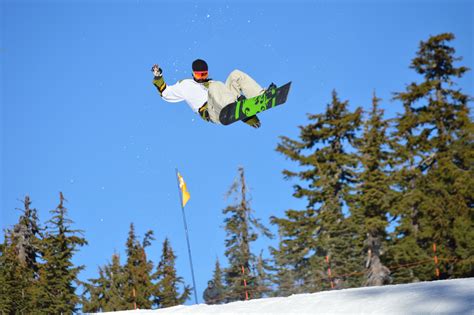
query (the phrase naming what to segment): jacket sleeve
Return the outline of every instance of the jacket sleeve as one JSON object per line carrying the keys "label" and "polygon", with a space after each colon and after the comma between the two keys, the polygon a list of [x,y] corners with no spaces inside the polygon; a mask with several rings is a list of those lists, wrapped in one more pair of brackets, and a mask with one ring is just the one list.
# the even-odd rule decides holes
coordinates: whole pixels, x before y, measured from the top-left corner
{"label": "jacket sleeve", "polygon": [[184,101],[186,100],[184,88],[181,83],[181,82],[176,83],[176,84],[169,86],[166,87],[161,94],[162,99],[169,102],[177,102]]}
{"label": "jacket sleeve", "polygon": [[177,102],[184,101],[185,99],[182,89],[181,85],[181,81],[173,85],[169,86],[165,83],[163,76],[158,76],[160,77],[155,77],[153,81],[154,86],[155,86],[163,99],[164,100],[170,102]]}
{"label": "jacket sleeve", "polygon": [[157,89],[161,96],[167,86],[162,75],[162,70],[163,69],[159,68],[159,75],[154,77],[153,82],[154,85]]}

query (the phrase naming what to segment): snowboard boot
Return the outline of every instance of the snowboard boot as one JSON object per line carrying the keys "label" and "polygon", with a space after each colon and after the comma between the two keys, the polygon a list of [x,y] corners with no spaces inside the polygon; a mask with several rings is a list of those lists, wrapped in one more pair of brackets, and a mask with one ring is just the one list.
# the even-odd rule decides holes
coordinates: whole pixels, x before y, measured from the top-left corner
{"label": "snowboard boot", "polygon": [[270,91],[269,90],[277,88],[276,84],[275,84],[272,82],[266,90],[266,91]]}
{"label": "snowboard boot", "polygon": [[269,87],[265,89],[264,92],[268,98],[272,97],[276,92],[277,87],[273,82],[268,86]]}

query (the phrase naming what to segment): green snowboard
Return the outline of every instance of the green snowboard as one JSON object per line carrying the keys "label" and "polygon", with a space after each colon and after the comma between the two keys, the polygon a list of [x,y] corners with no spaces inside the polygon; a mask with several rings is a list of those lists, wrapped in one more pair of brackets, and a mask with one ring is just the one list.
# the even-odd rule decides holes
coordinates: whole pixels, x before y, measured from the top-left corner
{"label": "green snowboard", "polygon": [[220,122],[224,125],[228,125],[237,121],[246,119],[259,113],[279,105],[285,103],[291,86],[291,82],[279,87],[272,86],[263,94],[255,97],[234,102],[224,107],[221,111],[219,117]]}

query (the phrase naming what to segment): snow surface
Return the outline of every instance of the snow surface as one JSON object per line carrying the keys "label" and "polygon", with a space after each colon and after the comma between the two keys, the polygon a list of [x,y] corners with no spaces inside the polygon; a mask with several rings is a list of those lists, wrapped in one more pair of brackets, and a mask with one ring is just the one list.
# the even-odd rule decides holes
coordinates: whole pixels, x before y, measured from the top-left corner
{"label": "snow surface", "polygon": [[179,306],[155,310],[141,310],[114,312],[114,314],[155,314],[159,315],[176,314],[230,314],[319,314],[474,314],[474,278],[449,280],[377,287],[369,287],[321,292],[312,294],[301,294],[278,298],[269,298],[231,303],[223,305],[207,305],[203,304],[187,306]]}

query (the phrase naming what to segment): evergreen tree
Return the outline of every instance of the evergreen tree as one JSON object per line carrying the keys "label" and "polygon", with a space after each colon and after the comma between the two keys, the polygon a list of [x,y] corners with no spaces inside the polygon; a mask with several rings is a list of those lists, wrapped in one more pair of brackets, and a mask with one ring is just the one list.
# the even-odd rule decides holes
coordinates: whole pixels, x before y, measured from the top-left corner
{"label": "evergreen tree", "polygon": [[276,286],[276,290],[274,290],[273,295],[278,297],[282,296],[285,297],[294,294],[303,293],[302,287],[297,280],[302,278],[298,276],[298,272],[297,268],[293,262],[292,257],[287,256],[288,249],[289,240],[284,240],[284,232],[282,228],[279,228],[280,232],[279,239],[279,247],[276,249],[270,246],[270,252],[273,258],[273,264],[272,268],[274,272],[272,279],[272,281]]}
{"label": "evergreen tree", "polygon": [[[154,274],[153,278],[158,280],[157,281],[154,294],[155,298],[155,303],[161,307],[169,307],[183,304],[189,297],[191,293],[191,287],[184,285],[183,278],[178,276],[175,267],[175,263],[176,257],[168,239],[166,238],[163,244],[162,255],[155,274]],[[184,288],[182,294],[179,293],[178,285],[182,284]]]}
{"label": "evergreen tree", "polygon": [[33,310],[25,298],[29,297],[24,293],[29,289],[28,277],[28,273],[25,267],[20,262],[15,250],[15,245],[12,241],[12,231],[7,230],[5,233],[4,243],[0,245],[0,313],[5,314],[19,314]]}
{"label": "evergreen tree", "polygon": [[29,196],[26,196],[23,202],[24,208],[18,222],[12,230],[6,230],[4,243],[0,246],[0,283],[2,284],[0,290],[0,312],[7,314],[10,313],[29,313],[35,311],[35,305],[34,298],[36,294],[36,283],[38,280],[38,258],[40,258],[39,245],[42,237],[37,215],[37,210],[30,208],[31,202]]}
{"label": "evergreen tree", "polygon": [[219,259],[217,257],[213,274],[213,281],[216,289],[220,292],[221,292],[221,296],[216,300],[215,304],[220,304],[224,302],[225,300],[226,291],[227,291],[223,283],[223,279],[224,275],[220,265]]}
{"label": "evergreen tree", "polygon": [[272,283],[273,275],[269,273],[273,270],[268,259],[263,258],[263,252],[261,252],[257,259],[255,268],[256,282],[258,286],[253,287],[254,296],[259,297],[267,297],[273,294]]}
{"label": "evergreen tree", "polygon": [[128,310],[137,308],[148,309],[152,307],[152,301],[153,285],[151,281],[151,273],[153,269],[153,263],[147,260],[145,249],[151,245],[151,240],[153,240],[153,231],[148,231],[145,235],[143,241],[140,243],[135,233],[135,229],[133,223],[130,226],[129,235],[126,244],[126,248],[127,260],[124,269],[126,277],[126,284],[124,292]]}
{"label": "evergreen tree", "polygon": [[308,204],[306,210],[286,210],[286,218],[272,218],[272,223],[277,225],[282,236],[278,252],[274,252],[280,260],[283,255],[292,266],[292,271],[298,291],[313,292],[329,287],[326,274],[326,257],[330,260],[334,274],[339,275],[339,282],[347,286],[356,285],[357,279],[342,276],[360,268],[360,254],[355,251],[356,229],[343,213],[352,199],[350,193],[356,177],[357,156],[349,151],[355,144],[357,131],[361,123],[361,108],[352,113],[348,109],[348,101],[341,102],[334,90],[331,103],[324,114],[308,115],[309,119],[314,122],[300,128],[300,141],[281,136],[281,141],[276,150],[305,168],[299,172],[284,170],[285,179],[297,178],[309,182],[308,186],[295,185],[294,198],[307,198]]}
{"label": "evergreen tree", "polygon": [[41,235],[41,231],[37,214],[37,209],[30,209],[31,202],[29,196],[26,196],[23,202],[24,206],[23,214],[20,217],[18,224],[15,225],[12,236],[15,238],[16,249],[19,261],[27,267],[37,273],[38,270],[38,265],[37,260],[40,254],[38,249]]}
{"label": "evergreen tree", "polygon": [[120,256],[117,254],[113,254],[111,263],[99,268],[99,278],[95,279],[90,279],[88,283],[85,284],[85,291],[83,294],[83,307],[82,311],[86,313],[93,312],[111,312],[115,311],[126,310],[129,306],[126,302],[124,289],[125,291],[126,279],[124,269],[120,263]]}
{"label": "evergreen tree", "polygon": [[46,313],[55,314],[74,312],[79,301],[79,297],[75,293],[76,288],[74,284],[79,282],[78,275],[83,266],[76,267],[72,262],[73,255],[77,251],[79,246],[83,246],[87,244],[85,239],[77,235],[83,232],[79,230],[73,230],[71,227],[74,222],[67,217],[67,210],[64,206],[64,198],[62,193],[60,193],[60,202],[56,209],[51,211],[53,216],[47,223],[47,229],[44,240],[41,245],[43,263],[39,269],[38,293],[36,309]]}
{"label": "evergreen tree", "polygon": [[[427,42],[421,42],[416,58],[412,61],[411,66],[417,73],[423,76],[424,81],[420,83],[411,83],[404,92],[396,93],[395,99],[400,100],[404,106],[404,113],[397,118],[395,137],[399,171],[397,175],[397,189],[401,193],[400,200],[397,204],[397,214],[401,221],[394,236],[395,244],[391,252],[394,260],[400,264],[428,260],[433,256],[432,245],[437,244],[439,257],[445,257],[441,262],[441,278],[472,275],[472,268],[452,263],[458,261],[463,261],[473,256],[474,228],[474,216],[472,208],[473,192],[473,155],[472,122],[469,117],[469,97],[454,87],[454,78],[460,78],[469,70],[465,66],[456,67],[454,63],[462,58],[455,57],[455,50],[447,44],[455,38],[453,34],[448,33],[430,37]],[[428,280],[436,278],[432,267],[428,264],[397,272],[397,282],[413,281],[417,279]]]}
{"label": "evergreen tree", "polygon": [[9,314],[13,312],[12,299],[12,293],[14,286],[10,277],[11,271],[10,263],[7,258],[7,253],[8,246],[7,235],[8,231],[4,230],[4,241],[0,245],[0,283],[2,284],[0,287],[0,312],[3,314]]}
{"label": "evergreen tree", "polygon": [[[229,262],[229,266],[225,271],[225,277],[228,299],[229,301],[242,300],[246,299],[249,294],[249,288],[248,284],[252,283],[253,287],[259,287],[260,285],[256,277],[250,274],[251,267],[255,265],[256,261],[256,257],[251,251],[250,244],[258,239],[259,232],[268,237],[272,237],[270,231],[261,224],[259,220],[253,217],[249,201],[247,197],[247,188],[243,168],[239,168],[239,179],[235,181],[228,192],[228,196],[235,195],[235,204],[230,205],[223,210],[223,214],[228,215],[224,222],[227,237],[225,241],[226,249],[225,254]],[[260,297],[260,293],[255,290],[249,298],[256,298]]]}
{"label": "evergreen tree", "polygon": [[387,169],[390,158],[387,148],[389,143],[386,133],[388,122],[383,119],[383,111],[379,109],[378,104],[380,100],[374,94],[369,118],[365,123],[365,129],[359,145],[359,152],[362,168],[357,189],[356,206],[352,208],[353,217],[359,228],[358,234],[360,238],[359,246],[366,254],[366,285],[381,285],[390,282],[390,271],[383,263],[383,255],[387,247],[387,237],[388,217],[390,213],[393,196],[391,189],[390,174]]}

